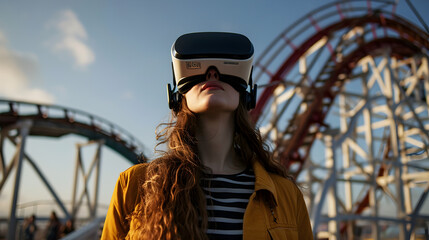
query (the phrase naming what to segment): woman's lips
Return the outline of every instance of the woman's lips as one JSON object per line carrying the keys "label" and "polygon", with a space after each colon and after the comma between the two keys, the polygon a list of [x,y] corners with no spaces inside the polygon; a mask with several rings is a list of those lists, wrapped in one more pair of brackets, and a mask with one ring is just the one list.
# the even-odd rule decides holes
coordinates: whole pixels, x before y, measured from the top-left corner
{"label": "woman's lips", "polygon": [[202,88],[202,92],[204,90],[216,90],[214,89],[224,90],[222,86],[220,84],[213,82],[208,82],[204,84]]}

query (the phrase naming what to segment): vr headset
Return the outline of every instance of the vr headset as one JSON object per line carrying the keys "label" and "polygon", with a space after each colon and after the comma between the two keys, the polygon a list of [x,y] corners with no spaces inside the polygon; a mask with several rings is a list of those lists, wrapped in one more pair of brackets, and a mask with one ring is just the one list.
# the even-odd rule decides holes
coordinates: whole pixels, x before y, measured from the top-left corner
{"label": "vr headset", "polygon": [[[180,36],[174,43],[171,50],[173,74],[173,89],[169,83],[167,87],[169,108],[177,112],[180,108],[181,97],[195,85],[205,81],[208,70],[215,68],[219,74],[219,80],[230,85],[236,90],[244,95],[244,100],[248,110],[253,109],[256,104],[256,86],[252,82],[252,63],[254,52],[253,46],[249,39],[243,35],[234,33],[214,32],[200,32],[187,34]],[[249,93],[245,90],[250,86]]]}

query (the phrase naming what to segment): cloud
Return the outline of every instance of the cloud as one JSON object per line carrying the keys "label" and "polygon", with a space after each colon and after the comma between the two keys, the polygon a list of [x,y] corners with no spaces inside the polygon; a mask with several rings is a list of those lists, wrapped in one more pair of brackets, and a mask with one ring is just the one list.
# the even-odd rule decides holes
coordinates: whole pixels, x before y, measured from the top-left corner
{"label": "cloud", "polygon": [[31,87],[31,80],[35,78],[38,74],[38,62],[36,57],[32,55],[17,52],[8,48],[6,36],[0,31],[0,97],[9,99],[43,103],[54,103],[54,97],[43,89]]}
{"label": "cloud", "polygon": [[53,45],[53,50],[59,53],[63,53],[64,52],[70,55],[74,60],[75,64],[79,67],[85,67],[89,65],[95,61],[95,55],[90,47],[85,43],[88,37],[86,31],[84,27],[74,12],[70,10],[65,10],[60,12],[56,18],[51,24],[58,32],[58,36]]}

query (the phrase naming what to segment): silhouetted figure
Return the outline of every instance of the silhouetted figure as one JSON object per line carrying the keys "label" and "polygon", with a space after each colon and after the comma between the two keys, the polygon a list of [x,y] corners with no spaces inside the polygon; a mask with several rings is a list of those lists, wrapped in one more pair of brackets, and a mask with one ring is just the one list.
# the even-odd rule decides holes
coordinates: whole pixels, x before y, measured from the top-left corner
{"label": "silhouetted figure", "polygon": [[51,213],[49,222],[47,228],[47,232],[46,239],[49,240],[55,240],[59,239],[59,232],[61,225],[54,211],[51,212]]}
{"label": "silhouetted figure", "polygon": [[66,224],[62,226],[61,231],[61,237],[63,237],[74,231],[74,223],[73,219],[68,219],[66,222]]}
{"label": "silhouetted figure", "polygon": [[37,225],[35,224],[36,218],[36,217],[37,216],[33,215],[27,219],[25,224],[24,231],[24,239],[27,240],[33,240],[36,232],[37,230]]}

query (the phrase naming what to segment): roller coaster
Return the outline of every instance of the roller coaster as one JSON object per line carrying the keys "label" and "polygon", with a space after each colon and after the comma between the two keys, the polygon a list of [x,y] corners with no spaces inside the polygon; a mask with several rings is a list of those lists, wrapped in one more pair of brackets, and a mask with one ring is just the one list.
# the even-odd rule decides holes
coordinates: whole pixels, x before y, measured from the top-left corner
{"label": "roller coaster", "polygon": [[[88,206],[89,217],[95,219],[97,215],[100,162],[100,150],[102,146],[106,146],[118,153],[133,165],[147,160],[143,153],[144,145],[122,128],[112,123],[107,120],[79,110],[53,105],[46,105],[6,100],[0,100],[0,168],[2,175],[0,183],[0,193],[14,169],[15,178],[9,223],[7,239],[15,239],[16,234],[18,193],[19,193],[23,160],[27,161],[41,180],[64,215],[66,219],[77,219],[77,214],[83,206],[85,199]],[[71,211],[66,208],[64,201],[50,183],[37,163],[25,149],[27,138],[35,136],[58,138],[70,134],[78,135],[87,139],[87,143],[77,145],[77,154],[73,184],[73,193]],[[81,154],[81,149],[86,146],[96,144],[96,151],[93,159],[88,169],[85,169]],[[11,160],[4,159],[5,141],[9,141],[16,147]],[[94,188],[90,191],[89,185],[90,178],[95,173]],[[83,181],[83,189],[79,194],[78,187],[79,178]]]}
{"label": "roller coaster", "polygon": [[[397,2],[381,0],[357,0],[330,3],[310,12],[293,23],[277,36],[256,60],[253,75],[260,92],[256,107],[250,114],[254,123],[260,130],[264,139],[272,149],[275,159],[285,166],[303,188],[313,227],[315,239],[381,239],[393,232],[397,239],[418,239],[425,234],[428,238],[429,208],[427,198],[429,187],[429,34],[408,20],[396,14]],[[35,162],[25,152],[25,139],[32,136],[59,137],[68,134],[80,135],[99,146],[106,145],[134,164],[147,158],[141,154],[143,145],[123,129],[103,119],[84,112],[63,107],[0,100],[0,155],[2,175],[0,189],[15,168],[15,186],[9,228],[15,229],[17,193],[19,187],[20,171],[23,159],[29,161],[41,178],[45,179]],[[78,198],[75,190],[71,212],[67,210],[55,192],[50,190],[66,216],[73,217],[85,196],[90,203],[90,211],[94,217],[97,197],[91,202],[85,190]],[[17,146],[12,162],[7,167],[1,151],[6,138]],[[79,171],[84,173],[78,157],[75,172],[75,183]],[[91,169],[96,170],[99,162],[95,156]],[[44,180],[47,187],[51,189],[50,184]],[[82,175],[89,177],[90,171]],[[11,230],[8,236],[14,236]]]}
{"label": "roller coaster", "polygon": [[[429,34],[396,14],[396,3],[389,1],[345,1],[328,4],[309,13],[296,21],[277,36],[256,62],[255,80],[262,89],[255,109],[251,114],[254,122],[259,126],[264,138],[272,147],[274,156],[308,189],[307,200],[316,239],[360,239],[364,237],[379,239],[388,231],[396,232],[399,239],[415,239],[417,232],[427,232],[429,216],[426,197],[429,190],[428,146],[429,136],[429,77],[428,64]],[[391,208],[383,208],[387,203]]]}

